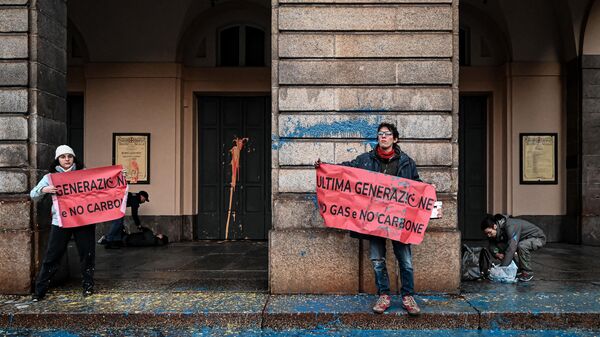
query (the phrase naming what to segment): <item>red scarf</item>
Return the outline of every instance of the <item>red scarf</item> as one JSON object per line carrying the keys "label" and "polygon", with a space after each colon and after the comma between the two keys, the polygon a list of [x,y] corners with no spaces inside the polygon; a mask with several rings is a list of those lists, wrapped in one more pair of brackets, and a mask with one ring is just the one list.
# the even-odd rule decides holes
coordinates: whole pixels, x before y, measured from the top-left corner
{"label": "red scarf", "polygon": [[377,154],[380,158],[388,160],[392,158],[395,154],[394,148],[392,147],[389,152],[384,152],[384,150],[379,146],[377,146]]}

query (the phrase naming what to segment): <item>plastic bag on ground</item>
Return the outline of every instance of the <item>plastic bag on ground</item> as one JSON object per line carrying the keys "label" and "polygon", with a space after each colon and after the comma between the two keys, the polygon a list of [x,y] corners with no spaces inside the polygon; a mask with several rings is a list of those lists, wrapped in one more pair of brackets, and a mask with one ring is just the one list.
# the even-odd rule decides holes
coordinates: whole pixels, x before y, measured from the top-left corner
{"label": "plastic bag on ground", "polygon": [[517,272],[517,267],[514,261],[511,261],[511,264],[507,266],[498,266],[494,265],[490,270],[489,274],[489,278],[492,282],[509,283],[513,283],[517,282],[516,276]]}

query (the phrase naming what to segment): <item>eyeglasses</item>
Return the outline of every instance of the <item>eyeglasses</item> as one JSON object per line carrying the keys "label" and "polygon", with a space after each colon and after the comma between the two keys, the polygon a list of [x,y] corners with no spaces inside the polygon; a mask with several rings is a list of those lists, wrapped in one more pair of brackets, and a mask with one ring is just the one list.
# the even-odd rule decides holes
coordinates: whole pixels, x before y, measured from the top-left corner
{"label": "eyeglasses", "polygon": [[383,132],[379,132],[376,134],[380,137],[383,136],[392,136],[393,133],[390,131],[387,131]]}

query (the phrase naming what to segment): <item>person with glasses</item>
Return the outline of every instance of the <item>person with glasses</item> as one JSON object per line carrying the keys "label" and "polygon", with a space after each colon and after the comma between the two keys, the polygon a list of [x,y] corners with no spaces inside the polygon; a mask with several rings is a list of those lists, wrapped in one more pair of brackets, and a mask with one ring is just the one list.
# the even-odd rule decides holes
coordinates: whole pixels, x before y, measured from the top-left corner
{"label": "person with glasses", "polygon": [[[417,181],[421,181],[414,160],[401,150],[397,143],[399,139],[399,132],[394,124],[384,122],[377,127],[377,146],[371,151],[360,155],[351,161],[341,163],[341,165],[364,169]],[[390,285],[386,264],[386,238],[351,232],[351,237],[365,239],[370,242],[370,258],[373,267],[378,296],[378,300],[372,308],[375,313],[382,314],[391,306]],[[410,244],[405,244],[398,241],[392,241],[393,250],[400,267],[402,304],[409,314],[414,316],[419,315],[421,311],[414,298],[414,279],[411,248]],[[315,167],[320,166],[320,159],[315,163]]]}

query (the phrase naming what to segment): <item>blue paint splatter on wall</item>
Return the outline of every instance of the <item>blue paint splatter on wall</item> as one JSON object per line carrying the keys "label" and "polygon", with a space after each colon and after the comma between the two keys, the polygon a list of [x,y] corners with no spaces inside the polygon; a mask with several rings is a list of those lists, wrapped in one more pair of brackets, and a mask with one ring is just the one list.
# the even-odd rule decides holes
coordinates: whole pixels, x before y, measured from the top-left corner
{"label": "blue paint splatter on wall", "polygon": [[316,194],[312,194],[307,196],[307,198],[312,202],[314,206],[317,211],[319,210],[319,207],[317,198]]}
{"label": "blue paint splatter on wall", "polygon": [[288,141],[285,139],[278,138],[276,134],[272,134],[271,137],[271,149],[274,150],[278,150]]}
{"label": "blue paint splatter on wall", "polygon": [[372,137],[376,133],[376,129],[383,119],[381,116],[365,118],[356,118],[348,120],[332,120],[321,122],[317,122],[312,125],[302,125],[301,120],[294,120],[294,117],[287,117],[289,121],[283,123],[285,126],[280,135],[281,137],[294,138],[335,138],[339,137],[354,138],[367,138]]}

